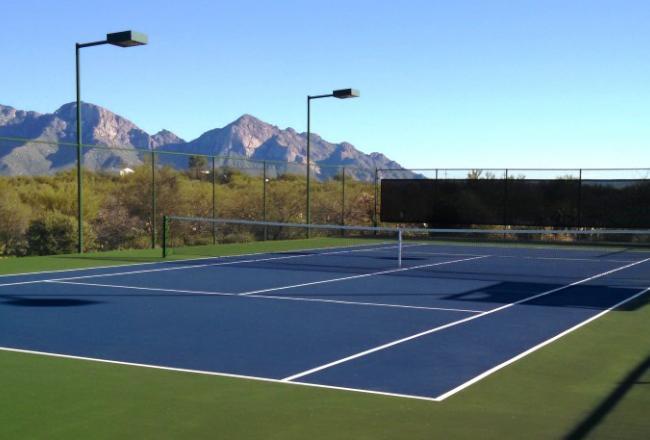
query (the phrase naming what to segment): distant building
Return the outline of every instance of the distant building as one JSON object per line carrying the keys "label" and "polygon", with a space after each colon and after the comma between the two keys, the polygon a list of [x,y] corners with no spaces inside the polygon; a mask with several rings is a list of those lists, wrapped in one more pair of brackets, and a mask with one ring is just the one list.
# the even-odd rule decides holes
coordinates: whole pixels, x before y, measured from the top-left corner
{"label": "distant building", "polygon": [[126,167],[119,171],[120,176],[123,176],[134,173],[135,172],[133,169]]}

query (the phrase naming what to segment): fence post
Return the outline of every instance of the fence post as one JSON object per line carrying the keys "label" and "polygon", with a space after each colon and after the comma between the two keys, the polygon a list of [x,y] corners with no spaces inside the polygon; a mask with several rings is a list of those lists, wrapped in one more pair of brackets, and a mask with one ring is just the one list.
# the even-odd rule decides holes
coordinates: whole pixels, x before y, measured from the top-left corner
{"label": "fence post", "polygon": [[[263,162],[263,221],[266,222],[267,220],[267,163],[265,159]],[[267,235],[268,231],[266,224],[264,227],[264,241],[268,240],[267,239]]]}
{"label": "fence post", "polygon": [[151,219],[152,225],[151,241],[153,250],[156,246],[156,179],[155,168],[156,156],[154,151],[151,155],[152,165],[152,201],[151,199],[152,207],[152,215]]}
{"label": "fence post", "polygon": [[[343,165],[342,170],[342,202],[341,221],[341,225],[345,227],[345,196],[346,174],[346,169]],[[345,230],[341,228],[341,236],[345,238]]]}
{"label": "fence post", "polygon": [[[216,218],[216,167],[215,158],[213,155],[212,160],[212,219],[215,220]],[[212,236],[213,244],[216,244],[216,224],[217,223],[213,222],[212,227]]]}
{"label": "fence post", "polygon": [[438,197],[439,175],[439,171],[437,168],[435,171],[435,183],[434,187],[433,216],[434,224],[436,223],[435,222],[438,218]]}
{"label": "fence post", "polygon": [[346,168],[342,166],[342,210],[341,225],[345,227],[345,195],[346,175]]}
{"label": "fence post", "polygon": [[[508,229],[508,182],[509,170],[505,168],[504,195],[504,208],[503,229],[506,230]],[[505,240],[507,239],[507,234],[505,231],[502,238]]]}
{"label": "fence post", "polygon": [[582,226],[582,217],[581,219],[582,207],[582,169],[580,169],[579,172],[579,183],[578,204],[578,227],[581,228]]}
{"label": "fence post", "polygon": [[504,198],[504,219],[503,223],[504,229],[508,224],[508,183],[509,171],[507,168],[505,171]]}
{"label": "fence post", "polygon": [[379,175],[378,170],[379,169],[375,168],[374,183],[374,226],[377,227],[378,225],[378,189]]}

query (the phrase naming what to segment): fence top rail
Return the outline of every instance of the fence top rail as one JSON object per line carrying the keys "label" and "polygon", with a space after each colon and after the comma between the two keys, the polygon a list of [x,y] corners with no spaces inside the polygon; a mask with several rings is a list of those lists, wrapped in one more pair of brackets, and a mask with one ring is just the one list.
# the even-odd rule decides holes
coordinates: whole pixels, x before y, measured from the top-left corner
{"label": "fence top rail", "polygon": [[381,227],[371,227],[328,225],[323,225],[300,223],[289,223],[228,219],[197,218],[178,216],[167,216],[168,220],[197,221],[212,223],[237,224],[257,226],[296,227],[300,227],[313,229],[346,230],[374,231],[381,232],[400,232],[441,233],[461,233],[494,234],[513,233],[518,234],[522,233],[535,234],[572,234],[582,235],[605,234],[649,234],[650,230],[629,230],[625,229],[609,230],[539,230],[505,229],[441,229],[419,228]]}

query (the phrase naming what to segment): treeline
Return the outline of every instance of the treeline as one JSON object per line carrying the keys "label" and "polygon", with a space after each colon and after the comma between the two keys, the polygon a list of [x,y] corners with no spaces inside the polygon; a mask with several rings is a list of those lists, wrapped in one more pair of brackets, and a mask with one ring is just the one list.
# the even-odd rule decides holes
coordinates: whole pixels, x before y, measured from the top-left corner
{"label": "treeline", "polygon": [[[102,172],[83,171],[83,231],[85,252],[109,250],[151,248],[153,236],[157,246],[161,245],[163,215],[212,218],[214,210],[218,218],[305,223],[306,201],[306,180],[304,176],[288,174],[266,179],[225,166],[217,169],[216,184],[212,183],[212,172],[205,170],[204,164],[193,164],[189,171],[180,171],[168,166],[152,168],[150,162],[134,168],[130,172],[119,175]],[[25,177],[0,177],[0,254],[7,256],[43,255],[73,253],[77,248],[77,190],[76,169],[51,176]],[[346,177],[344,195],[342,175],[337,175],[334,179],[322,182],[311,181],[311,222],[322,224],[372,225],[374,210],[374,188],[372,183],[362,182]]]}

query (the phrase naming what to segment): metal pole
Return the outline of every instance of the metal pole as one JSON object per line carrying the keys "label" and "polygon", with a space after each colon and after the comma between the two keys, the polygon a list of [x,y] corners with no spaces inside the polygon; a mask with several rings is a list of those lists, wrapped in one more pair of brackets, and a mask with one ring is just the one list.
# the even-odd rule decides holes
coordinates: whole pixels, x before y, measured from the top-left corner
{"label": "metal pole", "polygon": [[[265,160],[263,163],[263,221],[267,222],[267,163]],[[264,241],[268,240],[267,239],[267,234],[268,230],[266,225],[264,228]]]}
{"label": "metal pole", "polygon": [[151,199],[152,207],[152,215],[151,219],[152,225],[152,233],[151,237],[152,241],[152,249],[155,249],[156,245],[156,180],[155,167],[156,169],[155,163],[156,161],[155,152],[152,152],[151,158],[152,162],[152,196],[151,194],[152,200]]}
{"label": "metal pole", "polygon": [[[310,146],[310,107],[311,99],[323,98],[337,96],[341,98],[359,96],[358,93],[344,96],[336,94],[335,90],[332,94],[318,95],[314,96],[308,95],[307,98],[307,147],[306,151],[307,161],[307,169],[306,176],[307,180],[306,185],[306,223],[307,225],[311,224],[311,211],[310,188],[310,178],[311,172],[310,167],[311,163]],[[307,226],[307,238],[310,238],[310,228]],[[337,92],[349,92],[346,90],[341,90]]]}
{"label": "metal pole", "polygon": [[[307,157],[307,165],[306,176],[307,180],[306,185],[306,222],[308,225],[311,223],[310,208],[310,106],[311,96],[308,96],[307,100],[307,104],[308,109],[307,114],[307,149],[306,153]],[[307,228],[307,238],[310,238],[310,230],[311,229]]]}
{"label": "metal pole", "polygon": [[342,226],[345,226],[345,196],[346,176],[346,168],[342,166],[342,218],[341,222]]}
{"label": "metal pole", "polygon": [[438,217],[438,199],[439,175],[439,171],[437,168],[435,171],[434,199],[433,204],[433,219],[434,225]]}
{"label": "metal pole", "polygon": [[169,246],[168,239],[168,216],[164,216],[163,223],[163,258],[166,258],[168,255],[168,244]]}
{"label": "metal pole", "polygon": [[[508,175],[509,173],[507,168],[505,171],[504,194],[504,211],[503,216],[504,222],[503,227],[504,225],[504,230],[509,228],[508,227]],[[504,231],[503,238],[505,240],[507,239],[507,235]]]}
{"label": "metal pole", "polygon": [[[346,175],[346,171],[345,167],[342,167],[342,210],[341,215],[342,213],[341,222],[342,226],[345,226],[345,195]],[[341,233],[342,237],[345,237],[345,230],[341,228]]]}
{"label": "metal pole", "polygon": [[401,268],[402,266],[402,230],[400,229],[398,229],[398,268]]}
{"label": "metal pole", "polygon": [[378,183],[379,181],[378,170],[379,169],[375,168],[374,185],[374,226],[377,227],[378,225]]}
{"label": "metal pole", "polygon": [[582,169],[580,169],[579,172],[579,180],[578,201],[578,227],[582,227],[582,196]]}
{"label": "metal pole", "polygon": [[[215,158],[213,155],[212,160],[212,219],[215,220],[216,218],[216,169]],[[212,234],[213,244],[216,244],[216,224],[217,223],[213,222],[212,227]]]}
{"label": "metal pole", "polygon": [[76,99],[77,121],[77,174],[78,196],[78,253],[83,253],[83,230],[82,199],[82,140],[81,117],[80,79],[80,58],[79,51],[80,47],[79,43],[76,43]]}
{"label": "metal pole", "polygon": [[504,196],[504,224],[503,222],[504,227],[508,225],[508,183],[509,171],[507,168],[505,171]]}

